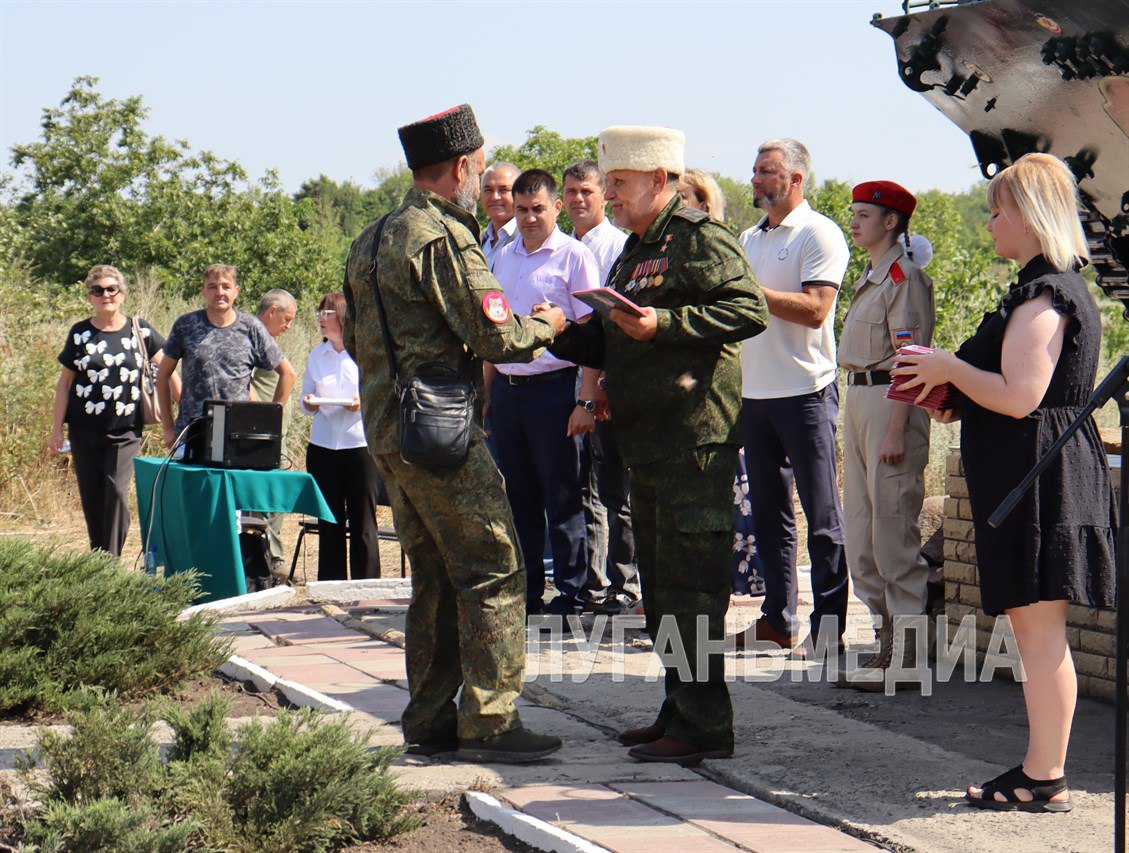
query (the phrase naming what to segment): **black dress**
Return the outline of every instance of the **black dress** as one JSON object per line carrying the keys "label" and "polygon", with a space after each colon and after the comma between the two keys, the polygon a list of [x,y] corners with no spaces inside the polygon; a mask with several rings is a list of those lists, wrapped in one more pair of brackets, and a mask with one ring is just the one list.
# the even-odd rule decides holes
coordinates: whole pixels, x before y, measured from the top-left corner
{"label": "black dress", "polygon": [[1093,606],[1111,607],[1114,603],[1116,510],[1109,469],[1095,421],[1089,418],[999,529],[989,527],[986,520],[1048,448],[1068,428],[1093,391],[1100,352],[1100,315],[1081,274],[1057,271],[1040,255],[1021,269],[1018,279],[993,313],[986,314],[976,333],[960,347],[956,356],[982,370],[1000,373],[1002,342],[1011,313],[1021,304],[1049,291],[1054,310],[1068,318],[1061,354],[1045,395],[1036,411],[1019,419],[993,412],[963,398],[961,448],[973,517],[983,611],[989,615],[1041,601],[1062,600]]}

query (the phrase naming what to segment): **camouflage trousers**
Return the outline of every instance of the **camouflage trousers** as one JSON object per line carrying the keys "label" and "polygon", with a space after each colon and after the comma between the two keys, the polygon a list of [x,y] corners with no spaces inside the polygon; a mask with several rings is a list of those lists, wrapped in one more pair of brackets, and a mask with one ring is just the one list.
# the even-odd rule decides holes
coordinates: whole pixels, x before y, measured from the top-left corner
{"label": "camouflage trousers", "polygon": [[705,654],[699,663],[699,639],[721,643],[725,636],[725,615],[729,605],[731,556],[733,537],[733,483],[737,468],[737,448],[724,445],[705,445],[683,454],[631,468],[632,514],[647,630],[666,668],[665,683],[666,696],[657,718],[668,735],[706,749],[728,749],[733,747],[733,711],[724,674],[724,654],[720,651]]}
{"label": "camouflage trousers", "polygon": [[[411,564],[412,594],[406,625],[406,658],[410,700],[401,720],[406,743],[449,738],[480,738],[512,730],[522,725],[514,703],[521,690],[525,658],[525,573],[512,516],[500,474],[479,431],[472,442],[466,463],[458,468],[430,470],[409,465],[393,453],[374,456],[386,484],[398,536]],[[461,685],[462,693],[457,710],[454,700]]]}

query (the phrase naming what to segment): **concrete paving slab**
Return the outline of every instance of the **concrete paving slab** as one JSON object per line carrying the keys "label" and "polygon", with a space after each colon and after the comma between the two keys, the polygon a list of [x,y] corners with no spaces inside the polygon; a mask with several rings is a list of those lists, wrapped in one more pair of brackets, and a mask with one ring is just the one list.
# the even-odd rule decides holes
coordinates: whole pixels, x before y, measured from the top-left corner
{"label": "concrete paving slab", "polygon": [[254,633],[234,637],[231,641],[231,647],[233,652],[245,656],[249,652],[261,650],[269,648],[275,648],[274,643],[269,639],[260,634]]}
{"label": "concrete paving slab", "polygon": [[281,645],[299,645],[353,641],[359,639],[358,633],[345,628],[332,618],[313,614],[289,614],[283,618],[272,614],[266,618],[248,620],[255,628]]}
{"label": "concrete paving slab", "polygon": [[[548,785],[511,788],[498,792],[499,798],[535,817],[566,830],[610,850],[644,849],[649,850],[673,849],[686,850],[734,850],[739,849],[712,837],[706,832],[627,797],[602,785]],[[641,841],[647,842],[644,848],[633,847]]]}

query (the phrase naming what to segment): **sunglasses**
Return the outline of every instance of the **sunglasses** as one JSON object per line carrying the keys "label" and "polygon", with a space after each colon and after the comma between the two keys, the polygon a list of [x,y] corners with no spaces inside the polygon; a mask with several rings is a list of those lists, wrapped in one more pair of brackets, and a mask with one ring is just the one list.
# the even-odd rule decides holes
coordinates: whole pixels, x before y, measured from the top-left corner
{"label": "sunglasses", "polygon": [[87,289],[88,294],[96,297],[100,297],[104,295],[116,296],[122,289],[117,285],[110,285],[105,287],[94,285]]}
{"label": "sunglasses", "polygon": [[321,309],[316,312],[316,316],[320,319],[326,319],[332,316],[335,316],[337,312],[332,309]]}

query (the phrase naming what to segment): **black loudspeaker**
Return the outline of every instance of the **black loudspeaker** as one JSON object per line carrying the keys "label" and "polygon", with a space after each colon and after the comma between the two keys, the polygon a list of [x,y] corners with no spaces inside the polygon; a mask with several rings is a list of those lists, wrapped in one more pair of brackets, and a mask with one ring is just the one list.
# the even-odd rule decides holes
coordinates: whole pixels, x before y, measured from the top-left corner
{"label": "black loudspeaker", "polygon": [[202,417],[192,420],[185,438],[184,463],[215,467],[266,470],[279,468],[281,456],[282,404],[244,401],[206,400]]}

